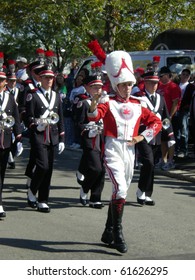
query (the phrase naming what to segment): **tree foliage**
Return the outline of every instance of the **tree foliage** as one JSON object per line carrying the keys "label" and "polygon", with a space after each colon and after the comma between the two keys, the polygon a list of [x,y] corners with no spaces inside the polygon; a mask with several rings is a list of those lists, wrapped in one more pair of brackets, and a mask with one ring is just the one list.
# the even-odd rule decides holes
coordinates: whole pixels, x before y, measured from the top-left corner
{"label": "tree foliage", "polygon": [[194,12],[195,4],[194,0],[189,1],[179,0],[149,0],[145,1],[141,0],[46,0],[39,1],[35,0],[5,0],[1,3],[0,16],[1,26],[0,33],[1,51],[3,51],[9,56],[15,56],[23,54],[28,58],[32,58],[36,48],[53,49],[59,57],[62,57],[64,62],[74,57],[82,57],[88,55],[90,51],[86,48],[86,44],[90,39],[89,32],[98,39],[107,52],[115,49],[124,49],[129,51],[136,50],[143,50],[148,48],[154,38],[161,32],[171,28],[184,28],[193,30],[195,26]]}

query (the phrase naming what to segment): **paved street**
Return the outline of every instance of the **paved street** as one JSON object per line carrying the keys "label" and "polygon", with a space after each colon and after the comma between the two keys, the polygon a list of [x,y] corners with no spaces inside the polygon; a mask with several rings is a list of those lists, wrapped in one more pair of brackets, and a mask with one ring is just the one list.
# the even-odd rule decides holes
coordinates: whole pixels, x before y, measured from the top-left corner
{"label": "paved street", "polygon": [[103,199],[105,206],[101,211],[82,206],[79,202],[79,187],[75,178],[75,173],[80,157],[80,152],[67,150],[61,155],[56,157],[54,169],[50,199],[51,213],[47,214],[38,212],[28,207],[26,200],[26,192],[24,171],[29,151],[28,142],[24,142],[25,149],[21,157],[16,160],[16,169],[7,171],[3,196],[4,205],[6,209],[7,216],[4,220],[0,220],[0,256],[1,260],[68,260],[138,260],[142,259],[181,260],[195,260],[195,225],[194,221],[195,205],[195,183],[163,176],[162,174],[156,174],[154,197],[156,203],[155,207],[146,206],[142,207],[137,204],[135,195],[139,171],[135,170],[135,176],[128,195],[123,220],[125,238],[129,248],[127,254],[121,254],[114,249],[106,246],[100,241],[107,215],[108,203],[111,192],[111,184],[107,178],[103,194]]}

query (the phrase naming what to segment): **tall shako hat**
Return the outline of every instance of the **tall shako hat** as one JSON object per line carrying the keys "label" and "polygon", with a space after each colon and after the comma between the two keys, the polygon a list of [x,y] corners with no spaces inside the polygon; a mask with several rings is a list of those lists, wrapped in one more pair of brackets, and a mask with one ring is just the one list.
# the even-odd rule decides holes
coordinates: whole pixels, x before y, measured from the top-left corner
{"label": "tall shako hat", "polygon": [[89,86],[95,85],[99,85],[103,86],[103,81],[102,83],[101,76],[99,75],[88,75],[83,81],[83,83]]}
{"label": "tall shako hat", "polygon": [[123,51],[114,51],[109,54],[107,54],[105,62],[105,68],[106,70],[111,83],[114,90],[116,90],[119,83],[130,82],[131,82],[135,85],[136,81],[134,74],[132,61],[130,56],[127,52]]}
{"label": "tall shako hat", "polygon": [[7,76],[6,74],[7,78],[7,79],[15,81],[16,79],[17,81],[16,74],[13,72],[7,72]]}
{"label": "tall shako hat", "polygon": [[9,59],[8,62],[8,66],[9,72],[15,73],[13,72],[15,72],[15,68],[16,62],[15,60]]}
{"label": "tall shako hat", "polygon": [[153,69],[156,73],[159,69],[160,57],[160,56],[153,56],[153,62],[152,63]]}
{"label": "tall shako hat", "polygon": [[36,56],[38,60],[43,62],[44,64],[45,56],[45,52],[42,48],[38,48],[38,50],[37,48],[35,54],[36,52]]}
{"label": "tall shako hat", "polygon": [[3,66],[4,60],[4,56],[3,52],[0,52],[0,78],[2,78],[6,79],[6,68],[7,67]]}
{"label": "tall shako hat", "polygon": [[54,72],[46,65],[42,67],[40,67],[35,69],[34,72],[41,77],[44,76],[49,76],[54,77]]}
{"label": "tall shako hat", "polygon": [[89,73],[85,78],[83,81],[83,83],[89,86],[95,85],[99,85],[103,86],[102,78],[101,76],[101,72],[102,62],[98,61],[95,62],[91,64],[91,69]]}
{"label": "tall shako hat", "polygon": [[37,61],[34,61],[28,65],[28,69],[31,71],[35,70],[35,69],[43,66],[44,64],[45,63],[39,60],[35,60]]}
{"label": "tall shako hat", "polygon": [[48,68],[52,69],[53,64],[55,55],[53,51],[51,50],[47,50],[49,51],[45,51],[45,63],[48,67]]}
{"label": "tall shako hat", "polygon": [[144,78],[144,81],[151,81],[158,82],[159,80],[158,73],[154,71],[149,71],[145,73],[144,73],[142,77]]}

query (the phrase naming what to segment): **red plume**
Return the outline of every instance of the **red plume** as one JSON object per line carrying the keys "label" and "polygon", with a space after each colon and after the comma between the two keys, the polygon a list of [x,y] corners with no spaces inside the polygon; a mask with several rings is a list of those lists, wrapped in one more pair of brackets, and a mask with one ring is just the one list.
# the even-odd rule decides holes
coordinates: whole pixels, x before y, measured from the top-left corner
{"label": "red plume", "polygon": [[160,62],[160,56],[154,56],[153,58],[153,62]]}
{"label": "red plume", "polygon": [[97,58],[104,64],[105,64],[106,54],[102,48],[101,47],[97,40],[94,40],[92,41],[87,44],[88,47]]}
{"label": "red plume", "polygon": [[55,55],[53,51],[51,50],[47,50],[49,51],[45,51],[45,56],[49,57],[53,57]]}
{"label": "red plume", "polygon": [[43,49],[39,48],[37,49],[36,50],[36,54],[45,54],[45,51]]}
{"label": "red plume", "polygon": [[10,60],[12,59],[8,60],[8,64],[11,65],[15,65],[16,63],[16,61],[14,60]]}

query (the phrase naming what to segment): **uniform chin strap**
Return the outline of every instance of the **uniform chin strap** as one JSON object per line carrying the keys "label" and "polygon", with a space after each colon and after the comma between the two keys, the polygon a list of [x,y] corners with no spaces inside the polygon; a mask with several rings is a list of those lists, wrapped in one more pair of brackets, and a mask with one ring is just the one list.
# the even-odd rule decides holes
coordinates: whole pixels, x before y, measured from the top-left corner
{"label": "uniform chin strap", "polygon": [[118,86],[116,86],[116,92],[119,97],[124,100],[128,100],[130,96],[130,94],[129,92],[128,97],[122,97],[122,96],[119,90]]}

